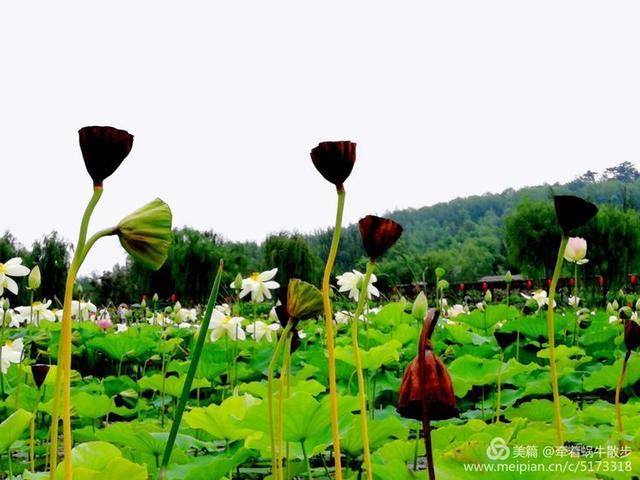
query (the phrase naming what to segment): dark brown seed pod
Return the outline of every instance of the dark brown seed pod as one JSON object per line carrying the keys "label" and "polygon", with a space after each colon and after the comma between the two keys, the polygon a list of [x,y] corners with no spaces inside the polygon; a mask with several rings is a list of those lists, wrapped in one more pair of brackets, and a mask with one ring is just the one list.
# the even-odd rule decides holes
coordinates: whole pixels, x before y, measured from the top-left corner
{"label": "dark brown seed pod", "polygon": [[[437,322],[438,312],[432,309],[427,314],[421,335],[418,354],[405,370],[399,393],[397,410],[403,417],[423,420],[423,398],[426,398],[428,406],[428,416],[430,420],[439,420],[456,417],[458,413],[455,396],[451,379],[443,363],[433,352],[430,338]],[[424,359],[424,373],[421,379],[420,371],[421,351]]]}
{"label": "dark brown seed pod", "polygon": [[566,195],[556,195],[554,198],[555,209],[558,222],[564,233],[568,235],[570,231],[585,224],[595,216],[598,211],[598,207],[594,204],[576,196]]}
{"label": "dark brown seed pod", "polygon": [[503,351],[511,344],[516,341],[517,337],[517,332],[505,332],[495,331],[494,336],[498,344]]}
{"label": "dark brown seed pod", "polygon": [[133,136],[126,131],[107,126],[90,126],[79,129],[79,141],[86,168],[94,182],[94,186],[102,186],[103,181],[115,171],[131,151],[133,142]]}
{"label": "dark brown seed pod", "polygon": [[624,339],[627,350],[631,351],[639,347],[640,347],[640,325],[635,321],[631,319],[626,319],[624,326]]}
{"label": "dark brown seed pod", "polygon": [[395,244],[400,237],[403,231],[403,227],[393,220],[372,215],[368,215],[359,221],[359,228],[364,248],[372,261],[374,261],[386,252],[389,248]]}
{"label": "dark brown seed pod", "polygon": [[313,164],[325,179],[334,184],[338,189],[342,188],[344,182],[349,176],[353,168],[356,158],[356,143],[349,141],[328,141],[319,143],[310,153]]}
{"label": "dark brown seed pod", "polygon": [[38,389],[40,389],[45,380],[51,366],[47,364],[32,364],[31,368],[34,381]]}

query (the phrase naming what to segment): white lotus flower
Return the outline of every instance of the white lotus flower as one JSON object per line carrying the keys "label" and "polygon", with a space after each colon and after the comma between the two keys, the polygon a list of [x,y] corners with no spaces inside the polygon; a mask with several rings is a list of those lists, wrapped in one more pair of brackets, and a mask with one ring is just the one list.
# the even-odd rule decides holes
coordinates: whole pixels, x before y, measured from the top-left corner
{"label": "white lotus flower", "polygon": [[[279,283],[271,279],[277,274],[278,268],[273,269],[261,273],[255,272],[249,277],[242,280],[242,289],[239,295],[241,299],[250,293],[251,295],[251,301],[259,303],[264,301],[266,297],[267,300],[272,298],[270,290],[272,290],[280,287]],[[233,283],[230,287],[234,288]]]}
{"label": "white lotus flower", "polygon": [[22,358],[23,346],[23,338],[19,338],[14,341],[8,341],[1,349],[1,356],[0,369],[3,374],[6,374],[9,368],[12,363],[19,364]]}
{"label": "white lotus flower", "polygon": [[346,311],[339,311],[335,313],[334,319],[335,323],[339,325],[342,324],[348,324],[352,318],[352,314],[350,312]]}
{"label": "white lotus flower", "polygon": [[22,322],[24,322],[24,318],[11,308],[6,313],[0,306],[0,322],[7,322],[8,327],[13,328],[19,328]]}
{"label": "white lotus flower", "polygon": [[[256,341],[260,341],[262,338],[266,338],[267,342],[271,343],[273,340],[272,333],[277,332],[281,327],[280,323],[275,323],[267,324],[261,321],[256,321],[246,326],[247,333],[250,333]],[[255,326],[255,332],[253,331]]]}
{"label": "white lotus flower", "polygon": [[33,306],[24,306],[16,307],[16,310],[25,322],[33,321],[35,325],[38,324],[40,320],[44,319],[52,322],[56,322],[56,315],[48,309],[53,301],[49,300],[43,303],[38,301],[33,303]]}
{"label": "white lotus flower", "polygon": [[[540,308],[545,305],[548,305],[549,300],[547,294],[545,290],[540,289],[533,292],[531,296],[524,293],[520,295],[527,299],[534,299],[538,303],[538,307]],[[554,300],[553,308],[557,307],[557,302]]]}
{"label": "white lotus flower", "polygon": [[455,304],[455,305],[447,310],[447,314],[449,318],[454,318],[462,314],[465,314],[466,312],[464,308],[461,304]]}
{"label": "white lotus flower", "polygon": [[127,324],[123,323],[117,323],[116,326],[116,334],[125,332],[129,329],[128,328]]}
{"label": "white lotus flower", "polygon": [[570,262],[579,264],[579,265],[587,263],[589,259],[586,259],[587,247],[587,243],[585,239],[578,237],[572,237],[568,239],[564,254],[564,259]]}
{"label": "white lotus flower", "polygon": [[231,312],[230,307],[227,303],[223,303],[223,304],[215,306],[215,309],[222,313],[226,315],[231,315]]}
{"label": "white lotus flower", "polygon": [[182,323],[195,322],[197,319],[197,312],[195,308],[189,309],[181,308],[181,309],[177,311],[177,317],[180,321]]}
{"label": "white lotus flower", "polygon": [[476,303],[476,308],[481,311],[483,311],[485,310],[485,306],[484,302],[480,302]]}
{"label": "white lotus flower", "polygon": [[77,320],[90,320],[94,318],[97,311],[97,307],[89,300],[85,301],[81,301],[73,300],[71,309],[72,313],[72,317]]}
{"label": "white lotus flower", "polygon": [[[357,302],[359,298],[359,291],[364,278],[364,274],[354,269],[352,272],[346,272],[341,275],[337,276],[337,283],[340,287],[339,292],[349,292],[347,296]],[[373,273],[367,286],[367,298],[370,299],[374,296],[379,296],[379,290],[373,285],[377,280],[377,278]]]}
{"label": "white lotus flower", "polygon": [[581,299],[578,297],[573,295],[569,297],[568,302],[570,306],[577,307],[579,304]]}
{"label": "white lotus flower", "polygon": [[232,317],[214,309],[212,315],[209,326],[209,330],[211,330],[211,341],[216,341],[226,335],[233,340],[244,340],[246,337],[245,333],[241,325],[244,318],[240,317]]}
{"label": "white lotus flower", "polygon": [[[344,324],[348,324],[354,318],[354,314],[348,311],[344,310],[343,311],[339,311],[335,313],[334,319],[335,323],[339,325]],[[360,321],[364,322],[368,321],[363,313],[359,318]],[[372,313],[377,313],[376,311]]]}
{"label": "white lotus flower", "polygon": [[10,277],[19,277],[29,275],[30,269],[22,265],[22,259],[18,257],[14,257],[5,263],[0,263],[0,295],[2,295],[5,288],[15,295],[18,293],[18,284]]}

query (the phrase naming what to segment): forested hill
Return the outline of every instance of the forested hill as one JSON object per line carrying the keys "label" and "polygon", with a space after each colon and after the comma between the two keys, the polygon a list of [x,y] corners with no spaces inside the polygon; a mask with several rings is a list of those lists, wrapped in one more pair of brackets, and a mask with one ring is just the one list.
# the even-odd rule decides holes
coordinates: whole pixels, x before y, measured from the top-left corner
{"label": "forested hill", "polygon": [[[386,214],[403,225],[404,233],[399,242],[381,259],[377,273],[380,288],[420,281],[424,276],[432,284],[435,267],[445,267],[449,282],[473,282],[485,275],[522,272],[541,285],[548,276],[556,255],[559,233],[550,196],[559,193],[572,193],[593,201],[601,207],[598,216],[578,233],[589,240],[589,263],[580,268],[584,278],[606,275],[607,288],[616,288],[625,283],[627,274],[640,272],[640,174],[629,161],[600,173],[587,172],[568,184],[545,185],[457,199],[427,207],[394,211]],[[80,280],[85,295],[101,305],[124,302],[155,293],[166,299],[174,294],[185,303],[205,302],[208,296],[215,269],[220,259],[224,259],[223,294],[230,294],[229,286],[237,273],[247,276],[250,272],[278,267],[278,281],[285,286],[288,277],[298,277],[319,284],[332,235],[330,230],[303,235],[284,232],[268,236],[262,244],[225,241],[222,232],[203,232],[185,227],[176,230],[166,263],[158,272],[151,272],[131,261],[105,272]],[[40,293],[48,298],[61,297],[72,247],[54,232],[45,236],[28,250],[7,232],[0,240],[0,260],[20,255],[29,267],[39,263],[46,288]],[[349,225],[343,231],[335,270],[336,274],[356,268],[363,271],[366,262],[357,225]],[[22,289],[18,302],[28,302],[28,290]]]}
{"label": "forested hill", "polygon": [[[625,162],[600,174],[589,171],[569,183],[528,187],[517,190],[510,189],[498,194],[487,194],[455,199],[451,201],[416,209],[411,208],[390,212],[386,215],[402,224],[405,230],[401,239],[380,266],[382,271],[388,275],[391,283],[404,283],[420,280],[425,269],[431,272],[438,266],[444,267],[449,273],[449,278],[458,281],[474,281],[484,275],[504,273],[508,269],[519,271],[523,268],[508,248],[509,239],[505,231],[505,221],[526,198],[535,206],[541,206],[536,202],[546,202],[550,207],[552,194],[569,193],[581,196],[602,206],[608,204],[625,211],[640,209],[640,174],[631,162]],[[361,269],[365,261],[360,243],[357,225],[351,225],[344,230],[337,262],[337,271],[347,270],[356,265]],[[306,237],[311,246],[322,258],[326,258],[331,232],[327,230]],[[528,273],[544,275],[542,271]]]}

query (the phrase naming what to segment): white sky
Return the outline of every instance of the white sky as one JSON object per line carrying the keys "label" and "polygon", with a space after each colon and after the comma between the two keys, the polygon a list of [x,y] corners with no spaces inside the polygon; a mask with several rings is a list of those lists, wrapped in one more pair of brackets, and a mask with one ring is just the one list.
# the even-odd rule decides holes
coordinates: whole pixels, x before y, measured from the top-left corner
{"label": "white sky", "polygon": [[[112,125],[135,134],[133,152],[105,185],[105,193],[94,215],[90,232],[116,223],[124,215],[159,195],[173,207],[174,225],[216,230],[231,240],[263,240],[267,233],[286,229],[307,232],[333,223],[336,191],[313,168],[308,151],[320,141],[349,139],[358,143],[356,166],[347,183],[346,221],[352,222],[366,214],[406,207],[419,207],[462,196],[548,182],[567,181],[589,169],[598,171],[623,161],[640,160],[640,3],[629,1],[449,1],[437,2],[275,1],[197,2],[125,1],[3,2],[0,8],[0,232],[8,229],[25,245],[54,229],[73,242],[92,187],[78,147],[77,130],[84,125]],[[125,258],[115,238],[100,241],[87,258],[80,274],[106,269]]]}

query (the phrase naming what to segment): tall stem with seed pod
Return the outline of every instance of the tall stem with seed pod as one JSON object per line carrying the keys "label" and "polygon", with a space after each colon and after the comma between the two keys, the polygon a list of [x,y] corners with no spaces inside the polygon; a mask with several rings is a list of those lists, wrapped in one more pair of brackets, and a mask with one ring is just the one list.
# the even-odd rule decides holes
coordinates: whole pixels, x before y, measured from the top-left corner
{"label": "tall stem with seed pod", "polygon": [[329,295],[330,293],[330,281],[331,275],[337,254],[341,232],[345,198],[345,191],[343,187],[337,189],[338,200],[334,230],[330,249],[323,276],[322,285],[322,293],[327,343],[329,375],[329,391],[334,454],[336,474],[336,479],[340,480],[342,476],[340,442],[338,421],[337,388],[335,360],[335,344],[333,322],[333,312]]}
{"label": "tall stem with seed pod", "polygon": [[563,262],[563,256],[568,240],[568,235],[562,234],[561,241],[549,291],[549,298],[547,308],[547,317],[549,341],[550,367],[553,397],[554,411],[554,415],[557,433],[558,445],[563,445],[563,433],[559,394],[558,379],[556,364],[555,347],[554,310],[556,289]]}
{"label": "tall stem with seed pod", "polygon": [[358,302],[355,314],[352,320],[352,331],[351,331],[356,370],[358,382],[358,395],[360,407],[361,431],[363,446],[364,463],[368,480],[372,480],[373,476],[369,444],[367,413],[367,407],[366,390],[358,340],[358,329],[359,319],[363,312],[367,297],[367,291],[370,280],[375,264],[371,261],[367,263],[367,268],[360,287]]}

